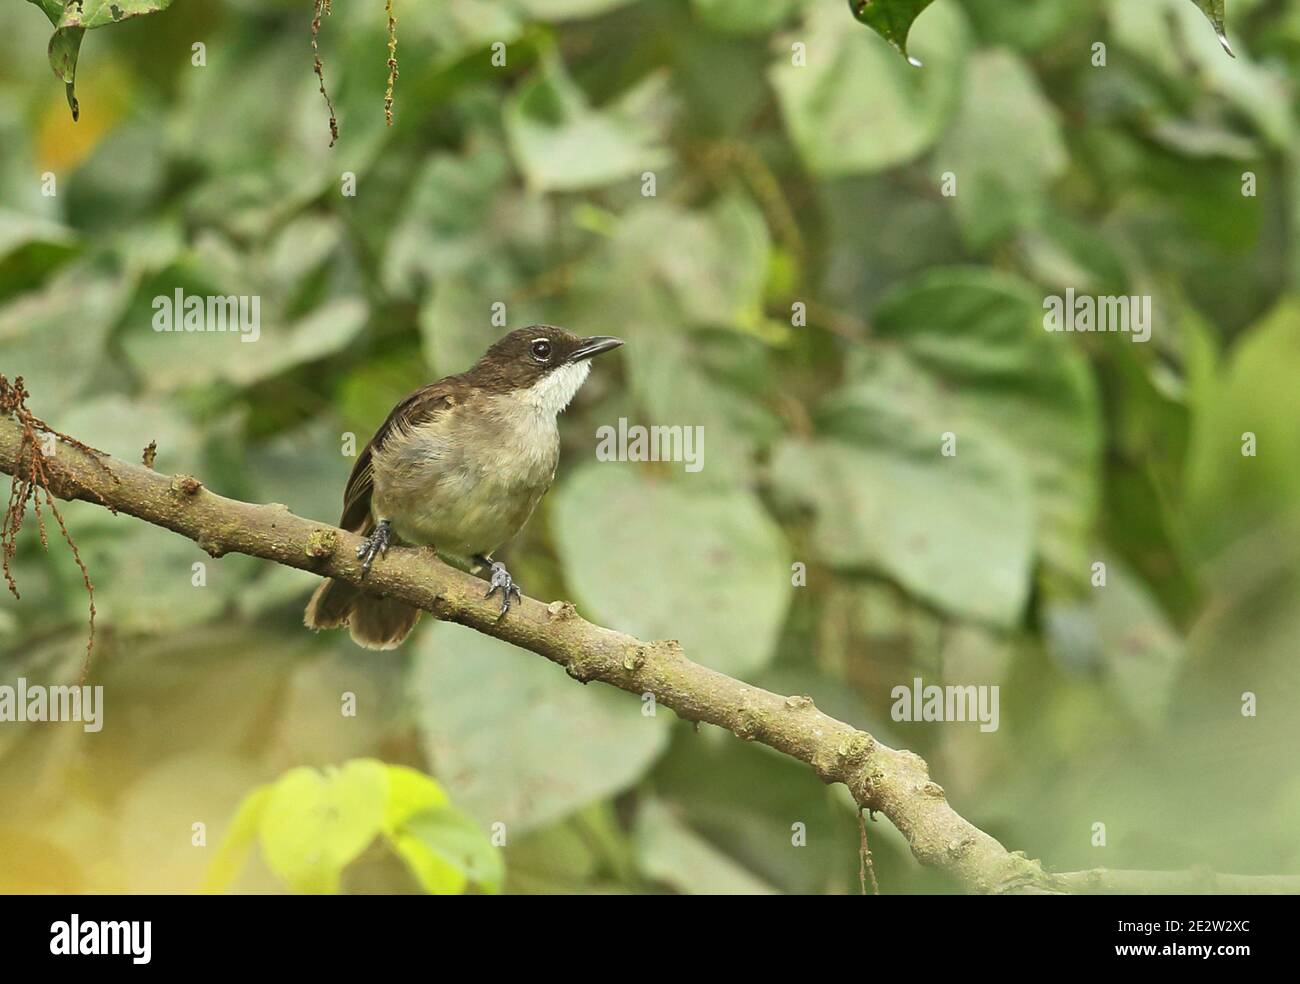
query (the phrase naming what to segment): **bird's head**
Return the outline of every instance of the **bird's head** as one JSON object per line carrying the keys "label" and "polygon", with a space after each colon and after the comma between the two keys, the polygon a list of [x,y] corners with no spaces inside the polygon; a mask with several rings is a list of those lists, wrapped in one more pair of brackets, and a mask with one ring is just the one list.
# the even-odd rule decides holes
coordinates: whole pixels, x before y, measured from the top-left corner
{"label": "bird's head", "polygon": [[591,358],[623,345],[622,339],[606,336],[580,337],[562,328],[546,325],[534,325],[511,332],[492,345],[470,372],[476,383],[498,393],[510,392],[542,411],[557,414],[566,407],[589,374]]}

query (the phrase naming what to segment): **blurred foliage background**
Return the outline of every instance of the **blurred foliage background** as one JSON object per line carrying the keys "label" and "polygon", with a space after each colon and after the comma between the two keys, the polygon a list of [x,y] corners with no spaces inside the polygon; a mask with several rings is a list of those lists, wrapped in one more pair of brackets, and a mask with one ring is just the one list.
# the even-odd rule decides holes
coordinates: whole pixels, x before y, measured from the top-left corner
{"label": "blurred foliage background", "polygon": [[[1294,71],[1300,63],[1300,3],[1240,0],[1228,4],[1234,61],[1188,0],[936,0],[914,25],[907,62],[836,0],[399,0],[395,126],[384,127],[386,23],[379,0],[338,0],[319,37],[342,137],[333,149],[312,65],[309,0],[191,0],[87,35],[78,73],[77,124],[45,57],[51,27],[35,5],[7,0],[0,20],[0,371],[26,376],[36,414],[96,446],[133,461],[155,439],[159,470],[199,474],[212,489],[333,523],[351,461],[341,453],[345,433],[364,441],[397,400],[420,383],[465,368],[498,336],[491,305],[504,302],[511,328],[542,321],[629,340],[600,365],[561,423],[564,451],[557,485],[506,556],[530,595],[574,600],[589,619],[647,637],[677,637],[694,659],[778,692],[811,694],[822,709],[925,756],[957,809],[992,835],[1059,870],[1099,866],[1299,871],[1300,557],[1293,514],[1300,495],[1300,264]],[[65,511],[96,585],[98,636],[89,679],[106,687],[105,727],[0,725],[0,887],[12,891],[194,891],[249,791],[295,768],[371,758],[428,772],[483,830],[505,823],[506,892],[856,892],[858,838],[851,800],[797,763],[600,686],[581,687],[543,659],[432,619],[398,653],[363,653],[342,634],[309,635],[299,623],[313,577],[240,556],[215,561],[180,537],[81,503]],[[76,682],[84,659],[87,600],[71,557],[26,535],[16,565],[23,600],[0,604],[1,681]],[[1154,297],[1153,340],[1043,332],[1042,299],[1065,290]],[[892,721],[890,688],[913,681],[1001,686],[1001,729]],[[261,295],[262,340],[151,331],[151,299],[186,293]],[[705,467],[594,461],[596,427],[628,421],[705,426]],[[950,891],[883,821],[870,829],[884,892]],[[343,891],[416,891],[417,882],[378,847],[345,868]],[[284,890],[256,852],[234,884],[241,891]],[[955,459],[938,454],[943,432],[959,436]],[[208,848],[191,846],[192,823],[208,825]],[[506,42],[506,67],[491,66],[492,43]]]}

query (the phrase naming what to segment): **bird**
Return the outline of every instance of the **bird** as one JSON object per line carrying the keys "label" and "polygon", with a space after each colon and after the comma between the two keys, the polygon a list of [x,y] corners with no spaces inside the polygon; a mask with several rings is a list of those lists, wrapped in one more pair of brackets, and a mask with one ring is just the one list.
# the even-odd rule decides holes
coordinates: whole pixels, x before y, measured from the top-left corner
{"label": "bird", "polygon": [[[439,557],[467,571],[486,570],[489,585],[485,597],[501,594],[500,619],[507,615],[512,598],[523,600],[520,586],[493,554],[521,530],[554,480],[559,456],[558,415],[566,408],[589,375],[592,358],[624,344],[613,336],[581,337],[555,325],[534,325],[513,331],[496,341],[470,369],[421,387],[400,400],[358,456],[344,491],[340,527],[365,538],[358,550],[363,584],[375,561],[395,545],[431,546]],[[327,578],[316,588],[304,613],[304,625],[314,630],[348,627],[352,640],[366,649],[389,650],[402,644],[417,623],[421,610],[340,579]]]}

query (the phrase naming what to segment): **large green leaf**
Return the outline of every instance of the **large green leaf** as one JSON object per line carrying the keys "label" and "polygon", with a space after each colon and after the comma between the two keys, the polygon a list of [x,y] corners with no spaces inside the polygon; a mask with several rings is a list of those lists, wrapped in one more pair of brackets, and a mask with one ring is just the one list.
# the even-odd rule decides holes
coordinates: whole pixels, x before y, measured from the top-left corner
{"label": "large green leaf", "polygon": [[698,662],[734,675],[749,674],[770,661],[791,595],[789,552],[781,532],[748,491],[734,487],[693,487],[689,477],[679,481],[656,480],[647,473],[645,465],[609,463],[587,465],[568,478],[555,494],[554,519],[557,544],[577,600],[598,621],[642,638],[676,638]]}
{"label": "large green leaf", "polygon": [[[811,503],[816,512],[812,546],[823,561],[847,570],[870,570],[890,576],[914,595],[955,614],[1010,627],[1019,621],[1030,589],[1032,549],[1032,498],[1030,480],[1023,465],[1007,447],[963,428],[960,420],[917,417],[927,407],[906,408],[868,402],[871,393],[859,390],[860,403],[851,410],[843,402],[838,409],[856,415],[876,414],[883,425],[871,440],[860,434],[855,440],[790,441],[780,447],[772,467],[776,484],[786,496]],[[954,427],[959,443],[956,457],[939,455],[944,424]]]}
{"label": "large green leaf", "polygon": [[129,286],[123,279],[78,263],[59,272],[38,290],[19,296],[0,308],[0,364],[8,377],[24,375],[36,411],[51,420],[61,408],[78,402],[94,379],[104,371],[103,349],[110,328],[121,313]]}
{"label": "large green leaf", "polygon": [[645,717],[637,698],[604,688],[575,686],[560,668],[540,658],[461,626],[440,622],[427,627],[419,639],[411,686],[425,746],[434,770],[457,804],[484,823],[504,822],[511,835],[558,819],[586,804],[634,783],[664,748],[671,711]]}
{"label": "large green leaf", "polygon": [[[1260,527],[1276,517],[1294,513],[1300,500],[1300,462],[1293,450],[1300,446],[1300,391],[1295,384],[1295,365],[1300,353],[1300,304],[1293,300],[1282,303],[1240,339],[1224,367],[1196,387],[1192,395],[1193,422],[1187,457],[1187,504],[1190,538],[1199,553],[1209,556],[1230,541]],[[1255,455],[1242,454],[1246,433],[1254,436]]]}
{"label": "large green leaf", "polygon": [[971,60],[968,84],[959,114],[935,151],[932,165],[938,180],[944,172],[951,172],[958,182],[952,204],[968,242],[973,248],[982,249],[1004,234],[1035,224],[1043,213],[1048,185],[1066,169],[1068,159],[1055,114],[1023,61],[1007,51],[980,52]]}
{"label": "large green leaf", "polygon": [[[1033,481],[1035,538],[1039,554],[1055,572],[1076,584],[1084,578],[1098,495],[1096,480],[1102,428],[1099,397],[1086,361],[1067,335],[1045,333],[1042,322],[1042,295],[1025,282],[986,271],[959,268],[937,270],[899,287],[876,312],[876,332],[900,345],[910,365],[924,374],[940,418],[956,419],[985,432],[1015,452]],[[874,378],[869,355],[854,377],[869,383]],[[1126,336],[1105,336],[1110,344],[1132,345]]]}
{"label": "large green leaf", "polygon": [[773,894],[775,889],[692,830],[674,814],[670,807],[658,800],[649,800],[641,804],[637,817],[636,838],[641,867],[649,877],[669,885],[684,893],[715,895],[756,895]]}
{"label": "large green leaf", "polygon": [[274,784],[261,808],[259,839],[266,865],[294,891],[309,893],[338,893],[342,869],[361,854],[383,829],[386,812],[388,780],[382,763],[371,760],[356,760],[322,773],[308,767],[291,770]]}
{"label": "large green leaf", "polygon": [[513,153],[530,186],[541,191],[571,191],[604,185],[661,167],[669,159],[645,114],[616,106],[593,110],[579,87],[570,79],[558,55],[548,51],[539,76],[526,83],[507,103],[502,117]]}
{"label": "large green leaf", "polygon": [[[1043,332],[1040,308],[1029,286],[982,270],[940,270],[900,287],[877,311],[875,325],[882,345],[865,350],[850,362],[849,384],[826,400],[818,413],[820,440],[789,442],[775,458],[774,475],[782,491],[815,507],[814,545],[836,567],[878,570],[945,610],[1005,626],[1016,624],[1028,594],[1036,552],[1058,580],[1077,585],[1085,579],[1096,497],[1095,474],[1099,427],[1096,398],[1085,364],[1063,336]],[[956,456],[941,456],[942,434],[956,436]]]}
{"label": "large green leaf", "polygon": [[927,20],[923,49],[934,52],[930,67],[918,73],[885,46],[862,32],[846,31],[842,11],[821,3],[809,7],[803,28],[790,43],[806,45],[803,64],[797,62],[798,53],[786,46],[770,73],[786,127],[806,166],[817,175],[828,176],[878,171],[905,163],[923,153],[939,136],[959,101],[968,29],[958,6],[941,4]]}

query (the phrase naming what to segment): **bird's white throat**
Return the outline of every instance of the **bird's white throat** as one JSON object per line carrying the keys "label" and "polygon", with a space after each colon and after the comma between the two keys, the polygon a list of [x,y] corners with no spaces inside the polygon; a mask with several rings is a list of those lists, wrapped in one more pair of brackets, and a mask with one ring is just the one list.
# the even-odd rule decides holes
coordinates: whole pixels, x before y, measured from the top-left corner
{"label": "bird's white throat", "polygon": [[561,366],[543,376],[534,385],[523,391],[521,400],[541,414],[553,417],[565,409],[589,375],[591,365],[589,361],[585,360]]}

